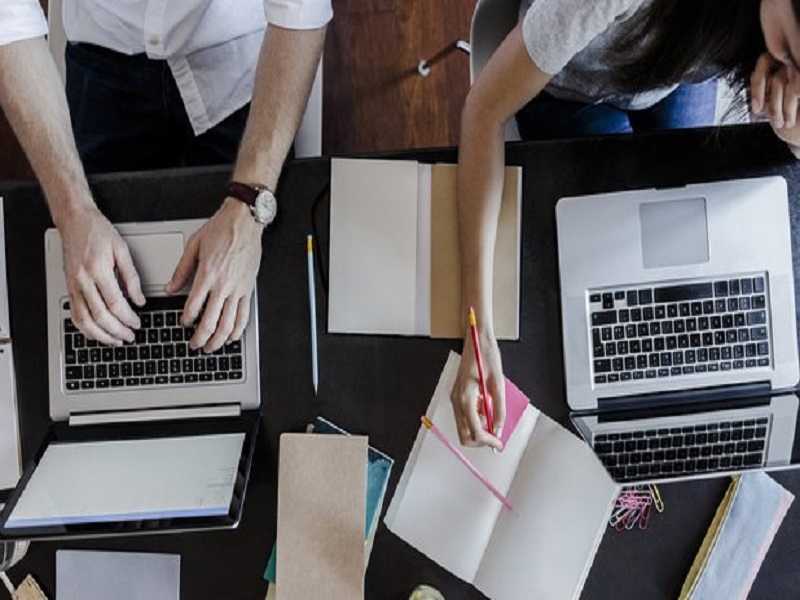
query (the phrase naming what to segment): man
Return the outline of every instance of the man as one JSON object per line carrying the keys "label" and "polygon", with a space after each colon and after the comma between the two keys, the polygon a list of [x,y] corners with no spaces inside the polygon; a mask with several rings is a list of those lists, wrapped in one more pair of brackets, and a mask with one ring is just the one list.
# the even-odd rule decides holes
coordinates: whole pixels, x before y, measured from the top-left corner
{"label": "man", "polygon": [[[191,238],[167,288],[168,293],[178,292],[195,272],[181,322],[197,327],[189,345],[211,352],[242,335],[249,316],[249,305],[260,261],[262,231],[274,215],[272,192],[300,121],[324,43],[325,27],[331,16],[330,0],[265,0],[265,13],[270,24],[261,43],[249,115],[232,176],[235,183],[213,217]],[[145,300],[127,245],[108,220],[100,213],[91,197],[72,132],[66,97],[44,38],[47,26],[37,0],[4,0],[0,5],[0,104],[15,131],[44,190],[52,216],[62,236],[72,319],[81,331],[104,344],[118,345],[134,339],[133,330],[141,325],[129,302],[142,306]],[[232,4],[219,0],[198,0],[177,4],[153,0],[140,2],[139,16],[121,22],[104,6],[116,3],[85,2],[85,9],[97,11],[83,20],[99,26],[119,27],[133,40],[138,35],[154,48],[153,53],[184,70],[199,89],[204,71],[190,69],[191,58],[208,58],[216,49],[242,36],[253,36],[253,9],[244,2]],[[210,103],[198,110],[203,101],[201,89],[188,114],[205,112],[200,129],[225,116],[225,110],[214,111]],[[259,210],[251,210],[250,204],[257,194]],[[227,31],[217,32],[223,15]],[[241,21],[230,14],[242,9]]]}

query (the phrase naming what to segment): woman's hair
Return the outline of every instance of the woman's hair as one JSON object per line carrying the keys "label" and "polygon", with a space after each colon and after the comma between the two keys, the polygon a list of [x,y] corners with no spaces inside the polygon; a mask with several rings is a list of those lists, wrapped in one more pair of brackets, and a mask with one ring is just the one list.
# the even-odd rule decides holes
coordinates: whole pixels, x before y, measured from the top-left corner
{"label": "woman's hair", "polygon": [[[760,24],[760,0],[654,0],[630,17],[614,47],[617,56],[637,56],[636,60],[616,66],[614,82],[620,89],[631,92],[647,90],[679,83],[694,71],[708,72],[709,67],[728,80],[735,91],[745,88],[759,56],[767,50]],[[791,0],[796,14],[800,14],[800,0]]]}

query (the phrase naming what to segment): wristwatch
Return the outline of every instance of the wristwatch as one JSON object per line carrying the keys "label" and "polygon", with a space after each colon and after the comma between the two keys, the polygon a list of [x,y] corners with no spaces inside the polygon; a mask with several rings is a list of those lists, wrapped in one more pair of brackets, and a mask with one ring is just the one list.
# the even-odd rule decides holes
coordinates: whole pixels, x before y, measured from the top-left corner
{"label": "wristwatch", "polygon": [[230,181],[227,187],[227,192],[228,196],[238,199],[248,205],[256,221],[260,224],[266,226],[273,222],[277,213],[277,201],[272,191],[263,186],[253,186],[235,181]]}

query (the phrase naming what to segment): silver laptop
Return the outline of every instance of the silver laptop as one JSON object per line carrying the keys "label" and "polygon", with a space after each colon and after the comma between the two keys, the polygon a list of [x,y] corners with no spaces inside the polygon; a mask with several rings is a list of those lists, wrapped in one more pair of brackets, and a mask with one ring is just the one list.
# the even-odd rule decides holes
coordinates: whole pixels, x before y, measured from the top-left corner
{"label": "silver laptop", "polygon": [[257,332],[257,314],[253,295],[249,322],[241,341],[232,343],[209,355],[189,348],[188,343],[193,330],[181,327],[180,318],[187,295],[167,296],[164,291],[191,235],[203,224],[202,220],[118,224],[118,229],[129,246],[147,301],[139,312],[142,326],[136,333],[136,343],[113,348],[89,340],[71,323],[69,299],[64,275],[61,238],[57,230],[49,229],[45,238],[48,314],[50,413],[53,420],[77,423],[220,416],[258,407],[260,403]]}
{"label": "silver laptop", "polygon": [[87,339],[71,323],[63,268],[61,240],[56,230],[46,232],[45,251],[48,302],[48,330],[50,413],[54,423],[0,514],[0,537],[7,539],[56,539],[228,528],[237,526],[241,516],[260,419],[259,369],[255,299],[251,308],[251,318],[241,341],[208,355],[189,349],[188,342],[193,332],[179,324],[186,295],[165,296],[164,289],[191,235],[204,223],[200,220],[122,224],[117,227],[129,245],[147,300],[144,309],[137,309],[142,323],[134,343],[112,348]]}
{"label": "silver laptop", "polygon": [[594,448],[616,480],[625,482],[699,476],[710,473],[788,466],[792,461],[799,402],[793,390],[799,379],[791,239],[786,182],[779,176],[685,186],[681,188],[640,190],[561,199],[556,206],[567,400],[577,428]]}

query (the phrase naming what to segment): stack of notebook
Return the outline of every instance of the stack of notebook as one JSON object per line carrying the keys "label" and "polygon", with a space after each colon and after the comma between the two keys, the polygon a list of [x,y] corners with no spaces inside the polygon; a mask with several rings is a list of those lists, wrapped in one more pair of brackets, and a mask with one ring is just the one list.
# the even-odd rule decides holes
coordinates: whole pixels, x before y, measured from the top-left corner
{"label": "stack of notebook", "polygon": [[[366,470],[364,486],[365,492],[364,530],[363,566],[365,571],[368,562],[379,520],[387,485],[393,464],[393,460],[381,452],[369,446],[366,451]],[[271,583],[266,599],[274,598],[276,593],[276,582],[278,578],[277,557],[277,543],[273,548],[263,578]],[[349,436],[348,433],[324,418],[318,417],[314,423],[309,426],[308,433]],[[314,465],[309,465],[303,473],[287,473],[282,471],[283,479],[279,482],[280,486],[290,477],[302,478]],[[334,480],[338,476],[334,473]],[[347,490],[348,494],[354,490]],[[281,511],[279,506],[279,520]],[[302,510],[301,506],[296,509]],[[292,485],[293,481],[288,484]]]}

